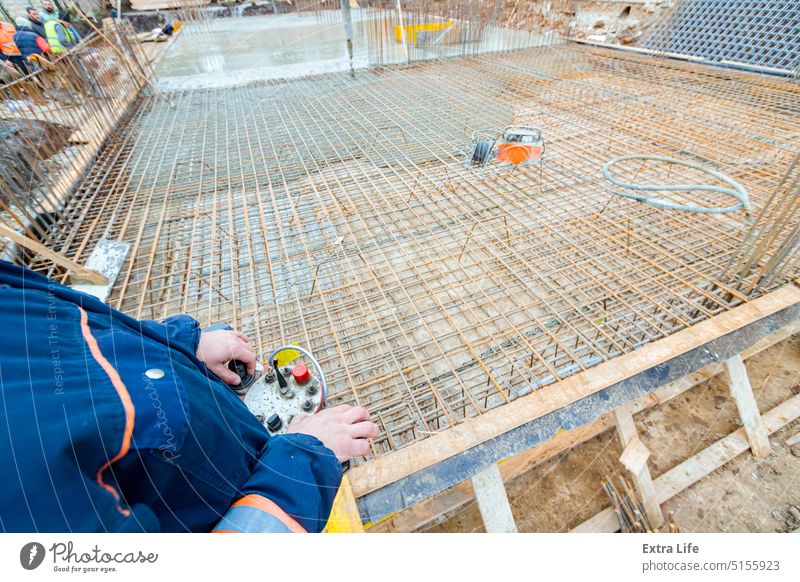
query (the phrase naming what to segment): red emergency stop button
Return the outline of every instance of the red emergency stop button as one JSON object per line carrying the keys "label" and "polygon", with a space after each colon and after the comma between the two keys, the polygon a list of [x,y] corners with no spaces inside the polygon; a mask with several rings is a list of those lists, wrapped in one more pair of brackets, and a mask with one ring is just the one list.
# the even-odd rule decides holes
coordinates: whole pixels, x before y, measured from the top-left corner
{"label": "red emergency stop button", "polygon": [[310,374],[308,368],[305,364],[297,364],[293,367],[292,374],[295,380],[299,384],[303,384],[307,382],[310,378]]}

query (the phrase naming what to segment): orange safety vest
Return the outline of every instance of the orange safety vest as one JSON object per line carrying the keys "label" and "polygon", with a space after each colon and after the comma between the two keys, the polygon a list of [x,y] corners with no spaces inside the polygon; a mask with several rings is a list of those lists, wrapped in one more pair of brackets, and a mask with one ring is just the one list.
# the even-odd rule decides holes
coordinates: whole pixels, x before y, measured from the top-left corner
{"label": "orange safety vest", "polygon": [[0,23],[0,51],[7,56],[15,56],[21,54],[13,39],[13,36],[16,31],[15,27],[9,23],[5,22]]}

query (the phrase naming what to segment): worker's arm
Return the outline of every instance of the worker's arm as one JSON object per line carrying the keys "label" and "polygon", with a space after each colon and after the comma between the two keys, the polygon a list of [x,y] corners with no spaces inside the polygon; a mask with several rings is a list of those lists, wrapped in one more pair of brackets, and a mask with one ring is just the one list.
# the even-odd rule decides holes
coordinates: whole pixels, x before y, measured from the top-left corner
{"label": "worker's arm", "polygon": [[189,352],[194,354],[197,350],[201,335],[201,331],[198,321],[189,316],[180,314],[167,317],[161,320],[141,320],[140,323],[144,329],[148,329],[166,337],[171,345],[179,344]]}
{"label": "worker's arm", "polygon": [[37,47],[45,54],[51,54],[51,48],[45,39],[38,35],[37,34],[36,41]]}
{"label": "worker's arm", "polygon": [[341,481],[341,461],[369,453],[368,439],[378,436],[378,427],[369,421],[369,415],[364,408],[342,405],[321,412],[309,417],[298,417],[289,424],[290,433],[272,437],[259,459],[255,471],[242,489],[244,495],[236,501],[215,528],[215,532],[320,532],[327,522],[335,496]]}
{"label": "worker's arm", "polygon": [[69,48],[74,45],[73,44],[63,25],[56,25],[55,29],[57,37],[62,46]]}
{"label": "worker's arm", "polygon": [[237,386],[240,382],[239,376],[227,368],[227,363],[233,359],[242,361],[247,365],[249,374],[255,373],[256,359],[255,351],[249,344],[249,338],[241,332],[227,330],[201,331],[199,324],[196,320],[186,315],[174,315],[159,321],[147,320],[141,321],[142,326],[167,337],[172,345],[178,344],[203,362],[209,370],[227,384]]}
{"label": "worker's arm", "polygon": [[234,372],[227,368],[227,364],[232,360],[238,360],[244,362],[250,375],[255,374],[256,364],[256,355],[254,350],[249,344],[249,338],[244,334],[238,331],[221,329],[212,331],[202,331],[196,351],[197,358],[201,360],[207,367],[212,372],[224,382],[229,385],[235,386],[241,383],[240,377]]}

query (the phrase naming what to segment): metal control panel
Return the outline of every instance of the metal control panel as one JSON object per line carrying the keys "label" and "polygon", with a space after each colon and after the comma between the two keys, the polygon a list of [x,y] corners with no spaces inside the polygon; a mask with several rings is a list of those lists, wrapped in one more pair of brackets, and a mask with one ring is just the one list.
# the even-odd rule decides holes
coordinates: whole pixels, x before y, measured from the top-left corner
{"label": "metal control panel", "polygon": [[246,405],[271,434],[281,434],[285,432],[289,423],[294,416],[299,414],[310,415],[317,413],[325,406],[325,389],[324,382],[315,366],[298,361],[279,367],[276,358],[266,366],[258,366],[255,376],[255,380],[250,382],[244,401]]}

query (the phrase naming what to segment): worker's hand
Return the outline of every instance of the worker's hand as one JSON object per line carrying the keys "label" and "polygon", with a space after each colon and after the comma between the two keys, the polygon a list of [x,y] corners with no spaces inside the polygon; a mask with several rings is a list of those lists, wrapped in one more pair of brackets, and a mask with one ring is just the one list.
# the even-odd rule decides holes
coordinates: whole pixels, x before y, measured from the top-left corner
{"label": "worker's hand", "polygon": [[361,407],[354,407],[344,404],[331,408],[325,409],[311,416],[296,415],[289,424],[287,428],[287,433],[300,433],[314,436],[335,453],[339,461],[343,462],[354,457],[367,455],[369,451],[369,443],[368,439],[377,437],[379,433],[378,425],[369,421],[370,416],[367,410]]}
{"label": "worker's hand", "polygon": [[227,368],[228,361],[239,360],[247,365],[248,374],[252,375],[255,371],[256,365],[256,356],[254,350],[249,344],[249,338],[241,332],[226,330],[215,330],[201,333],[196,356],[213,372],[228,385],[236,386],[242,382],[236,373]]}

